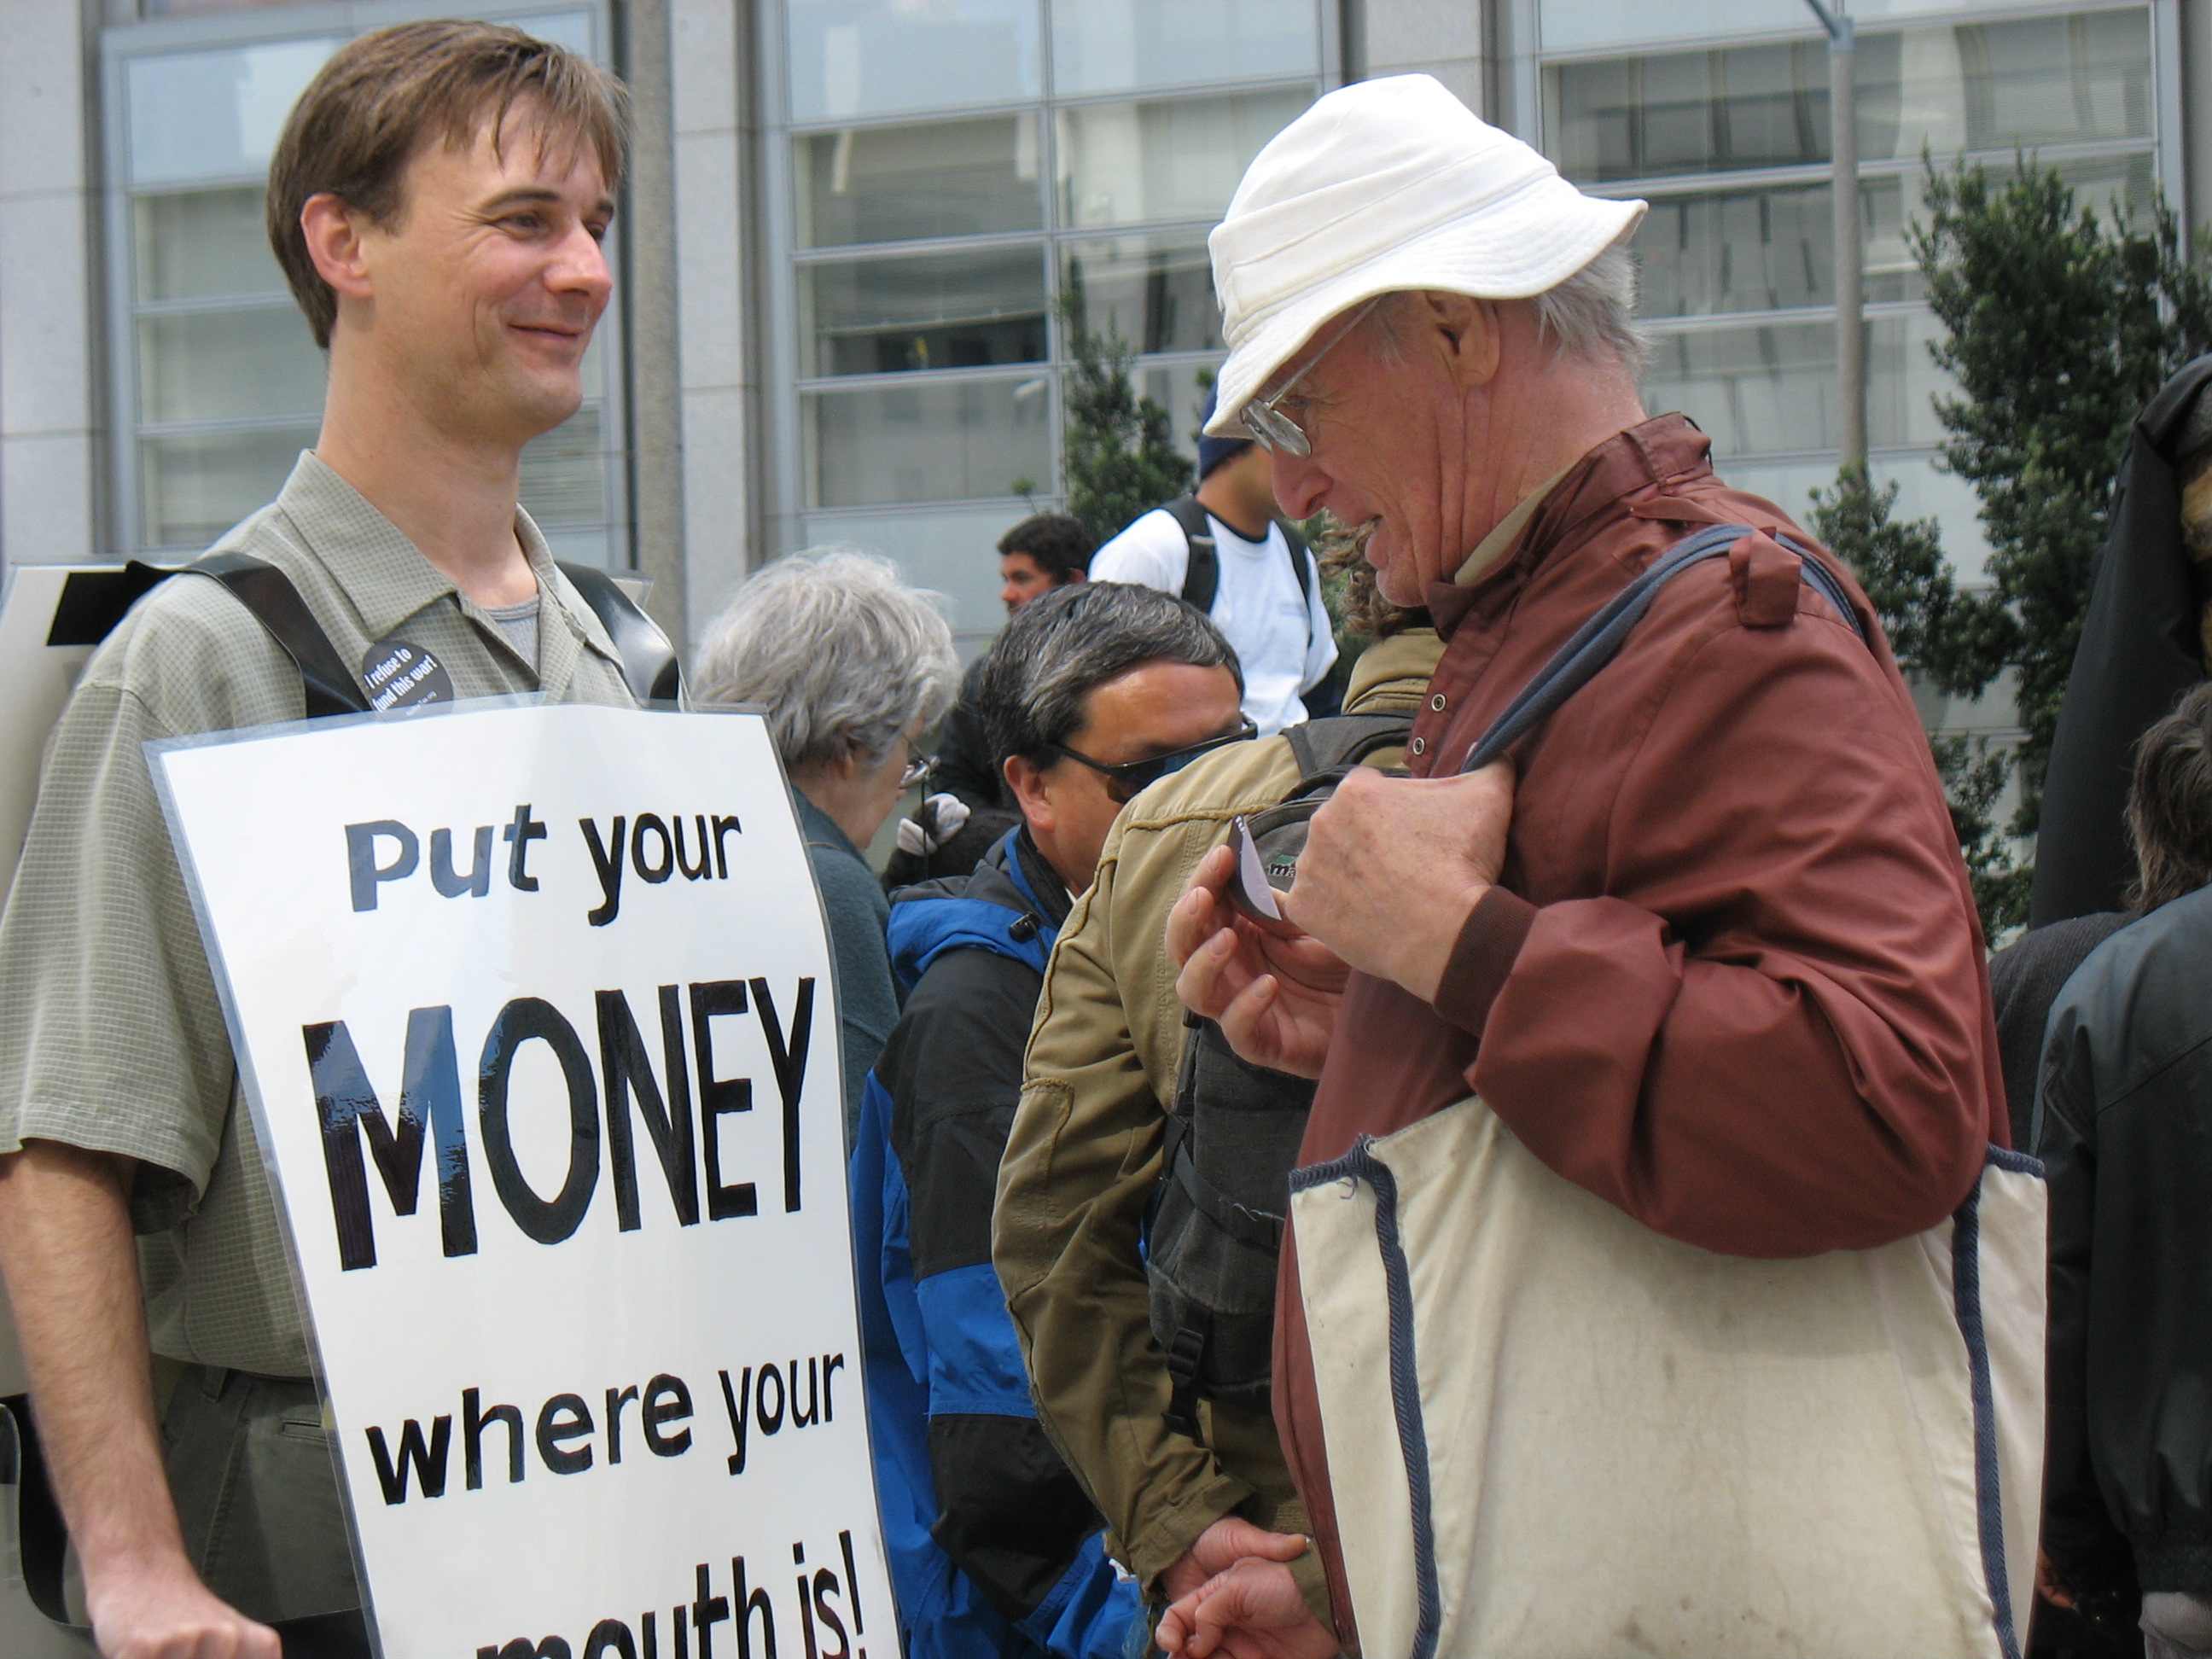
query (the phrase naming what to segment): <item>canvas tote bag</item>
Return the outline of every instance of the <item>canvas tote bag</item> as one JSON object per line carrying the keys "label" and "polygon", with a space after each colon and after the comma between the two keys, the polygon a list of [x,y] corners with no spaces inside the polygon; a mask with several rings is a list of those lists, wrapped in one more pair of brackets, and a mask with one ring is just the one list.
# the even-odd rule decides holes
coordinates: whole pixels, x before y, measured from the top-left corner
{"label": "canvas tote bag", "polygon": [[[1973,1656],[2018,1659],[2032,1595],[2043,1443],[2045,1194],[2038,1162],[1992,1146],[1976,1189],[1945,1223],[1880,1249],[1781,1261],[1725,1256],[1663,1237],[1544,1166],[1477,1097],[1291,1176],[1291,1211],[1327,1459],[1357,1625],[1369,1659],[1463,1656]],[[1468,770],[1495,757],[1601,667],[1667,577],[1750,532],[1732,526],[1691,538],[1583,628],[1477,746]],[[1806,556],[1805,574],[1852,616],[1832,578]]]}

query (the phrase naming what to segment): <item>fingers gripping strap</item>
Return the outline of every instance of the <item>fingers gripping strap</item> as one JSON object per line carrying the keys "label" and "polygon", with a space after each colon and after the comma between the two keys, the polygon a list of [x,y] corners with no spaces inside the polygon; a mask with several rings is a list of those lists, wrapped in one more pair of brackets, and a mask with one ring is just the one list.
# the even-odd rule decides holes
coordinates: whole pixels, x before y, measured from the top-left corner
{"label": "fingers gripping strap", "polygon": [[[1643,573],[1583,623],[1486,731],[1460,769],[1462,773],[1475,771],[1503,757],[1515,743],[1546,720],[1610,662],[1650,607],[1661,587],[1693,565],[1726,554],[1742,538],[1759,532],[1747,525],[1711,526],[1689,537]],[[1865,634],[1842,586],[1813,554],[1778,534],[1774,539],[1800,557],[1801,572],[1863,641]]]}

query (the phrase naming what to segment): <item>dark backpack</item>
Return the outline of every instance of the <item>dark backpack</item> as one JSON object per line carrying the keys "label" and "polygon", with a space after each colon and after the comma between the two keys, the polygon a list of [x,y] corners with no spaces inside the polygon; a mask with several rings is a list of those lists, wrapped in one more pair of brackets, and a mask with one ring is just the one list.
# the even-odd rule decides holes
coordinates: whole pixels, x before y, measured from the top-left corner
{"label": "dark backpack", "polygon": [[[1152,1329],[1166,1353],[1174,1389],[1166,1420],[1177,1431],[1198,1438],[1195,1401],[1200,1395],[1263,1411],[1268,1407],[1276,1267],[1292,1169],[1315,1094],[1314,1082],[1252,1065],[1237,1055],[1214,1023],[1187,1013],[1189,1034],[1165,1131],[1162,1176],[1149,1222],[1147,1261]],[[1410,734],[1411,715],[1348,715],[1305,722],[1284,732],[1299,767],[1299,782],[1283,800],[1248,821],[1264,864],[1289,884],[1312,817],[1351,769],[1380,749],[1402,748]]]}
{"label": "dark backpack", "polygon": [[[1199,1438],[1196,1401],[1201,1396],[1263,1410],[1269,1405],[1277,1261],[1288,1203],[1288,1186],[1315,1094],[1314,1082],[1256,1066],[1237,1056],[1214,1023],[1187,1014],[1188,1037],[1147,1234],[1152,1328],[1164,1351],[1173,1389],[1164,1420],[1175,1431]],[[1498,758],[1548,717],[1612,659],[1663,586],[1690,566],[1725,554],[1753,528],[1735,524],[1703,529],[1686,538],[1585,621],[1492,723],[1460,769],[1469,773]],[[1412,721],[1398,716],[1345,716],[1291,727],[1285,733],[1299,761],[1301,782],[1285,800],[1246,820],[1271,886],[1291,887],[1310,819],[1352,766],[1376,750],[1405,743]],[[1813,555],[1778,536],[1800,559],[1802,576],[1863,640],[1864,633],[1840,582]]]}

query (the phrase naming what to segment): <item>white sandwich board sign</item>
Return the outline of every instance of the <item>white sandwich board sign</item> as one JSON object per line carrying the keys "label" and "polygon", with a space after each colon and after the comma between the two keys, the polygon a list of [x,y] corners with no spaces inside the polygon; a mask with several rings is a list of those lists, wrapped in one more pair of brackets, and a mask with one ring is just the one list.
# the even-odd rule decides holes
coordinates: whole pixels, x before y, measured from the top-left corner
{"label": "white sandwich board sign", "polygon": [[289,1226],[345,1480],[365,1591],[385,1659],[674,1659],[695,1654],[896,1659],[896,1622],[876,1519],[843,1184],[836,1007],[821,908],[780,769],[760,717],[502,703],[149,745],[223,993],[244,1079]]}

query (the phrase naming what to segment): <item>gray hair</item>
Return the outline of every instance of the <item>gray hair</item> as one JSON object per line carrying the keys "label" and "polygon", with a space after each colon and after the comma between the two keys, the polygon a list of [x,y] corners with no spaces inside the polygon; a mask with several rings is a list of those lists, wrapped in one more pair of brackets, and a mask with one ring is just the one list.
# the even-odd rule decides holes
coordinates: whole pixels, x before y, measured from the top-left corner
{"label": "gray hair", "polygon": [[[1633,319],[1638,296],[1638,276],[1634,258],[1625,243],[1615,243],[1549,289],[1533,296],[1540,337],[1553,343],[1556,356],[1602,367],[1618,366],[1639,378],[1649,357],[1649,341]],[[1370,317],[1385,362],[1398,362],[1402,349],[1401,313],[1413,290],[1390,294]]]}
{"label": "gray hair", "polygon": [[707,629],[693,668],[693,693],[700,702],[764,704],[774,743],[787,769],[836,760],[848,754],[871,761],[888,752],[901,733],[935,720],[951,702],[960,672],[948,624],[933,603],[939,596],[906,585],[890,559],[847,547],[823,547],[793,554],[767,565],[746,580]]}
{"label": "gray hair", "polygon": [[1551,289],[1534,296],[1540,334],[1553,342],[1559,355],[1596,364],[1616,363],[1632,375],[1640,375],[1648,358],[1649,343],[1634,319],[1638,296],[1638,275],[1634,258],[1626,244],[1616,242]]}
{"label": "gray hair", "polygon": [[1086,581],[1049,590],[1018,611],[994,645],[981,682],[980,697],[994,762],[1018,755],[1042,766],[1050,761],[1049,744],[1066,742],[1085,722],[1087,697],[1098,686],[1141,665],[1155,660],[1228,669],[1243,691],[1242,669],[1233,649],[1208,617],[1175,595],[1137,585]]}

